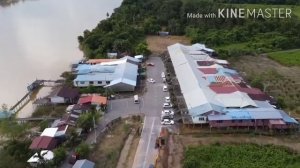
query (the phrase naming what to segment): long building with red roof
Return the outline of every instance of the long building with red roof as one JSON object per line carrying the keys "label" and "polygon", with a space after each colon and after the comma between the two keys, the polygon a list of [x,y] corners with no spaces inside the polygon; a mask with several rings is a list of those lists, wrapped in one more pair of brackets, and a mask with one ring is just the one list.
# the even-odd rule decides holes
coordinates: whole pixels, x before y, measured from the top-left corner
{"label": "long building with red roof", "polygon": [[212,127],[245,126],[276,128],[282,129],[291,127],[299,123],[293,118],[287,115],[284,111],[275,108],[270,102],[273,102],[272,98],[257,88],[253,88],[246,83],[236,70],[231,69],[227,61],[213,58],[204,52],[201,44],[196,44],[189,46],[182,45],[177,43],[168,47],[168,51],[171,59],[176,76],[188,110],[184,118],[184,123],[203,124],[208,124]]}

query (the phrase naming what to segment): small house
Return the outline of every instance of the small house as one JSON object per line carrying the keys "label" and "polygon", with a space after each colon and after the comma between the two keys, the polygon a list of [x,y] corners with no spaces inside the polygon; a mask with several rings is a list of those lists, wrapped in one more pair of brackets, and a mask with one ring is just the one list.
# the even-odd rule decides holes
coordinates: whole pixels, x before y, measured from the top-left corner
{"label": "small house", "polygon": [[77,88],[73,88],[65,86],[51,93],[49,97],[51,102],[51,103],[56,104],[69,104],[76,103],[79,97],[79,90]]}
{"label": "small house", "polygon": [[53,137],[45,136],[41,136],[34,138],[34,139],[31,144],[29,148],[31,149],[38,150],[38,149],[51,150],[55,148],[56,148],[57,144],[57,140]]}
{"label": "small house", "polygon": [[107,97],[102,96],[94,94],[93,95],[85,96],[80,98],[78,102],[78,104],[83,105],[89,105],[102,106],[106,106],[107,104]]}
{"label": "small house", "polygon": [[[44,161],[48,162],[46,161],[51,161],[54,157],[54,153],[52,151],[48,150],[42,150],[40,154],[43,158],[43,163]],[[38,167],[38,164],[42,162],[38,155],[38,153],[35,153],[27,162],[33,167]]]}

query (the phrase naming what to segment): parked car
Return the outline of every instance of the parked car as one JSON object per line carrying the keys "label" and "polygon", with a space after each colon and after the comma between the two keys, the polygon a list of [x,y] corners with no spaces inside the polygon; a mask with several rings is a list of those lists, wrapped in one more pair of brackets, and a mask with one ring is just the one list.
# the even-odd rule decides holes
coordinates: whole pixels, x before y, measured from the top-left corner
{"label": "parked car", "polygon": [[162,115],[174,115],[174,111],[170,110],[163,110],[162,113]]}
{"label": "parked car", "polygon": [[164,125],[173,125],[174,123],[174,121],[170,119],[163,119],[165,120],[161,121],[161,124]]}
{"label": "parked car", "polygon": [[164,85],[163,87],[163,91],[166,92],[168,91],[168,89],[167,85]]}
{"label": "parked car", "polygon": [[166,103],[170,103],[170,97],[165,97],[165,101]]}
{"label": "parked car", "polygon": [[172,104],[170,103],[164,103],[163,106],[165,108],[171,108],[172,106]]}
{"label": "parked car", "polygon": [[148,61],[147,66],[154,66],[154,63],[150,62],[149,63]]}
{"label": "parked car", "polygon": [[174,116],[172,115],[162,114],[161,119],[162,122],[164,119],[174,119]]}
{"label": "parked car", "polygon": [[153,83],[155,83],[155,80],[153,78],[149,78],[148,81],[148,82]]}

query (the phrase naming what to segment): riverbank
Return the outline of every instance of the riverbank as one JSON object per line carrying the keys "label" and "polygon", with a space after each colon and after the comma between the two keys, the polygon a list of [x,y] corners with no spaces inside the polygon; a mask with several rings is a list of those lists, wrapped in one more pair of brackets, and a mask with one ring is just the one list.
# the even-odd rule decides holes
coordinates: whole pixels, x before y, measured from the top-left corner
{"label": "riverbank", "polygon": [[[20,1],[18,4],[7,7],[0,7],[0,21],[1,19],[0,30],[6,32],[1,34],[0,43],[0,67],[5,71],[0,71],[1,81],[1,85],[0,90],[1,94],[0,99],[0,105],[4,103],[9,107],[13,106],[27,91],[26,86],[36,79],[58,79],[62,72],[69,70],[70,64],[78,61],[83,58],[83,53],[79,50],[78,45],[77,36],[81,34],[86,29],[92,29],[102,20],[106,18],[107,12],[112,13],[114,8],[120,6],[121,0],[102,1],[96,0],[91,0],[88,2],[81,0],[62,0],[58,3],[57,1],[50,1],[38,0],[36,1]],[[32,101],[17,114],[18,117],[30,117],[34,109]],[[46,96],[52,89],[45,87],[38,93],[37,98]]]}

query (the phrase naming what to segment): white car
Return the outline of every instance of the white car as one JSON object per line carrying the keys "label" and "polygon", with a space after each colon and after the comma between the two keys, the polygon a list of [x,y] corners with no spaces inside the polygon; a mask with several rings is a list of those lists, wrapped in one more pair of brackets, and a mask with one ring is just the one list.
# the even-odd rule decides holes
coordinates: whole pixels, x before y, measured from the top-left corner
{"label": "white car", "polygon": [[154,83],[155,83],[155,80],[152,78],[151,78],[147,80],[149,81],[147,82]]}
{"label": "white car", "polygon": [[164,85],[163,87],[163,91],[166,92],[168,91],[168,89],[167,85]]}
{"label": "white car", "polygon": [[174,121],[170,119],[163,119],[165,120],[161,121],[161,124],[164,125],[173,125],[174,123]]}
{"label": "white car", "polygon": [[165,97],[165,101],[166,103],[170,103],[170,97]]}
{"label": "white car", "polygon": [[171,108],[172,106],[172,104],[170,103],[164,103],[163,106],[165,108]]}
{"label": "white car", "polygon": [[174,115],[174,111],[170,110],[163,110],[162,113],[162,115]]}

